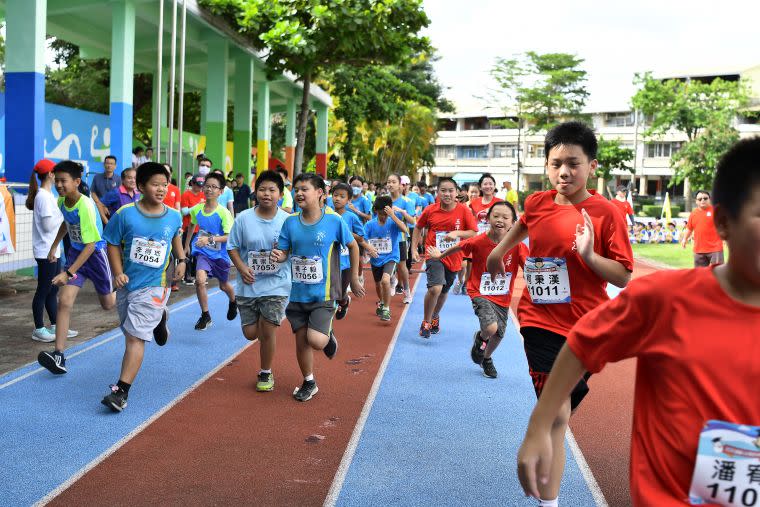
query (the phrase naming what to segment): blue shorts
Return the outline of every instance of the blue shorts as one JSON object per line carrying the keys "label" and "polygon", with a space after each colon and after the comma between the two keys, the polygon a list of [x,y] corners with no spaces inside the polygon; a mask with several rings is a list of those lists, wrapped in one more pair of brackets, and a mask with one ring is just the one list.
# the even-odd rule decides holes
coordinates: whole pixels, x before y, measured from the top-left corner
{"label": "blue shorts", "polygon": [[221,282],[226,282],[228,281],[230,266],[230,261],[224,258],[218,259],[211,259],[202,254],[196,254],[196,271],[201,270],[205,271],[209,277],[217,278]]}
{"label": "blue shorts", "polygon": [[[110,267],[105,249],[94,251],[84,264],[80,267],[76,274],[76,277],[68,281],[66,285],[71,285],[82,288],[87,279],[91,280],[95,288],[96,292],[100,295],[106,295],[113,292],[112,277]],[[64,269],[68,270],[77,258],[76,252],[72,249],[67,257],[66,265]]]}

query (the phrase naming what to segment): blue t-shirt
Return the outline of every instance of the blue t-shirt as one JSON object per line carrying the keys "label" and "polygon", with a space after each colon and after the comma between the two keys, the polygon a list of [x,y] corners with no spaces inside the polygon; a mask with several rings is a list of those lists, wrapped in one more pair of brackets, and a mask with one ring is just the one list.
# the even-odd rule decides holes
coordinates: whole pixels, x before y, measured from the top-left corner
{"label": "blue t-shirt", "polygon": [[385,224],[380,224],[378,218],[374,218],[364,225],[366,237],[369,240],[375,238],[389,238],[392,248],[390,253],[379,253],[377,258],[370,258],[371,266],[380,267],[390,262],[399,262],[400,258],[399,242],[402,235],[398,226],[391,218],[387,218]]}
{"label": "blue t-shirt", "polygon": [[200,236],[223,236],[228,234],[232,228],[233,218],[231,214],[227,208],[220,205],[210,213],[206,214],[204,210],[205,203],[199,203],[190,209],[189,215],[191,224],[197,224],[200,229],[191,242],[191,255],[196,255],[201,254],[210,259],[225,259],[229,261],[229,257],[225,244],[217,243],[214,246],[208,245],[201,247],[196,246],[196,239]]}
{"label": "blue t-shirt", "polygon": [[94,202],[91,198],[82,194],[76,204],[70,208],[66,206],[64,197],[58,197],[58,205],[61,211],[68,230],[72,251],[81,252],[86,244],[95,243],[95,251],[106,249],[106,242],[102,240],[103,230],[102,220]]}
{"label": "blue t-shirt", "polygon": [[[265,219],[258,216],[255,211],[256,207],[242,212],[236,217],[229,235],[227,250],[237,249],[241,259],[250,266],[253,261],[259,263],[263,260],[261,256],[249,259],[249,252],[264,254],[268,257],[273,247],[274,243],[278,240],[282,226],[289,214],[281,209],[277,209],[277,214],[271,219]],[[291,288],[291,266],[289,258],[285,263],[279,265],[278,269],[272,272],[260,271],[254,271],[255,279],[253,284],[245,284],[239,275],[235,282],[235,293],[239,296],[246,297],[279,296],[289,296]]]}
{"label": "blue t-shirt", "polygon": [[[397,199],[393,201],[392,205],[405,210],[412,217],[416,216],[416,210],[415,203],[413,203],[411,199],[409,199],[402,195],[400,195]],[[402,213],[396,212],[397,216],[401,221],[407,223]],[[406,241],[408,236],[403,233],[401,241]],[[409,225],[410,229],[412,226],[410,223]]]}
{"label": "blue t-shirt", "polygon": [[[365,232],[363,224],[360,218],[356,214],[351,211],[346,209],[343,215],[340,215],[352,233],[365,238]],[[348,247],[344,246],[341,249],[341,270],[350,269],[350,256]]]}
{"label": "blue t-shirt", "polygon": [[362,213],[369,215],[373,214],[372,213],[372,205],[369,200],[365,196],[361,195],[356,198],[352,198],[351,202],[356,209]]}
{"label": "blue t-shirt", "polygon": [[340,247],[350,244],[354,239],[347,225],[337,213],[330,208],[324,208],[322,218],[314,224],[309,225],[302,222],[301,212],[295,213],[287,217],[281,230],[278,242],[278,248],[289,252],[292,265],[292,287],[290,295],[290,302],[308,303],[340,299],[342,295],[340,261]]}
{"label": "blue t-shirt", "polygon": [[229,202],[234,202],[234,194],[231,188],[225,186],[224,190],[223,190],[218,199],[218,203],[229,210],[228,205]]}
{"label": "blue t-shirt", "polygon": [[428,206],[434,203],[435,201],[435,199],[433,195],[429,193],[426,192],[422,197],[426,200]]}
{"label": "blue t-shirt", "polygon": [[179,212],[165,205],[162,213],[154,215],[144,213],[137,204],[133,203],[120,208],[111,218],[105,228],[104,238],[109,244],[122,247],[122,258],[124,273],[130,278],[125,288],[130,292],[147,287],[167,287],[166,270],[170,260],[173,238],[181,233],[182,218]]}

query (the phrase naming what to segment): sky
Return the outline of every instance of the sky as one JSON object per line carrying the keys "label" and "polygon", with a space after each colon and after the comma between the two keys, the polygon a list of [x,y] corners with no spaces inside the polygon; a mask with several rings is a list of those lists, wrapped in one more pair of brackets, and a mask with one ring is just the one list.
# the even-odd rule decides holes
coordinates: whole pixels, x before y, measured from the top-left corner
{"label": "sky", "polygon": [[507,57],[527,51],[572,53],[585,60],[581,67],[588,72],[587,90],[591,93],[586,107],[590,111],[610,111],[626,108],[635,89],[632,80],[636,72],[651,71],[657,75],[674,75],[695,71],[748,68],[760,64],[760,0],[521,0],[424,0],[424,6],[431,22],[425,33],[437,49],[440,60],[434,65],[440,81],[446,89],[445,96],[455,103],[460,113],[480,111],[484,104],[475,97],[484,95],[492,85],[488,72],[497,57]]}

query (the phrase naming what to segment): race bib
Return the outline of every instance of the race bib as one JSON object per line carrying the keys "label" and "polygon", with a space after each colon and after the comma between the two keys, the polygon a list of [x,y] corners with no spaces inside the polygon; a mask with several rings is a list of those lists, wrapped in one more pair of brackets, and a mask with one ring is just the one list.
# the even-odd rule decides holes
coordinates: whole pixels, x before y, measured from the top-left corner
{"label": "race bib", "polygon": [[442,252],[458,244],[460,240],[458,237],[453,240],[446,240],[445,238],[448,233],[447,231],[440,231],[436,233],[436,248]]}
{"label": "race bib", "polygon": [[83,243],[82,239],[81,226],[80,224],[71,224],[67,222],[67,226],[69,237],[72,242]]}
{"label": "race bib", "polygon": [[131,262],[153,268],[162,268],[164,264],[169,244],[165,241],[156,241],[141,237],[133,237],[131,244],[129,258]]}
{"label": "race bib", "polygon": [[271,251],[261,250],[259,251],[249,251],[248,253],[247,266],[256,274],[272,274],[279,270],[280,264],[271,261],[270,257]]}
{"label": "race bib", "polygon": [[302,257],[294,256],[291,258],[292,264],[292,273],[293,281],[308,284],[320,284],[323,280],[323,275],[322,258],[318,256],[312,257]]}
{"label": "race bib", "polygon": [[485,272],[481,277],[479,292],[483,295],[508,295],[512,276],[511,272],[504,275],[497,275],[493,282],[489,273]]}
{"label": "race bib", "polygon": [[490,229],[490,224],[486,222],[478,222],[477,227],[478,225],[478,233],[487,233]]}
{"label": "race bib", "polygon": [[525,262],[524,271],[525,279],[533,304],[555,304],[572,302],[567,264],[565,258],[543,257],[528,257]]}
{"label": "race bib", "polygon": [[370,238],[368,241],[371,246],[376,249],[378,254],[388,254],[392,252],[392,243],[389,237],[383,238]]}
{"label": "race bib", "polygon": [[[208,243],[203,247],[198,248],[203,248],[215,251],[220,251],[221,247],[220,243],[217,242],[213,243]],[[210,242],[214,234],[208,232],[201,229],[198,234],[198,237],[208,237]]]}
{"label": "race bib", "polygon": [[724,506],[749,506],[760,505],[760,426],[749,426],[715,420],[710,420],[703,427],[699,439],[696,461],[689,493],[689,501],[693,505],[718,504]]}

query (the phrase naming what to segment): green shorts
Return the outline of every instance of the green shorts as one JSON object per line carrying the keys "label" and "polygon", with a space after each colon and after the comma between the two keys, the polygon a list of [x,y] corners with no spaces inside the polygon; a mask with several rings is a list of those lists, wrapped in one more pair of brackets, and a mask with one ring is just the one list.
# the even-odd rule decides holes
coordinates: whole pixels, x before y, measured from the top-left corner
{"label": "green shorts", "polygon": [[261,317],[263,319],[278,327],[285,317],[285,310],[288,298],[287,296],[276,296],[248,297],[237,296],[236,299],[238,309],[240,313],[241,325],[244,326],[255,325]]}

